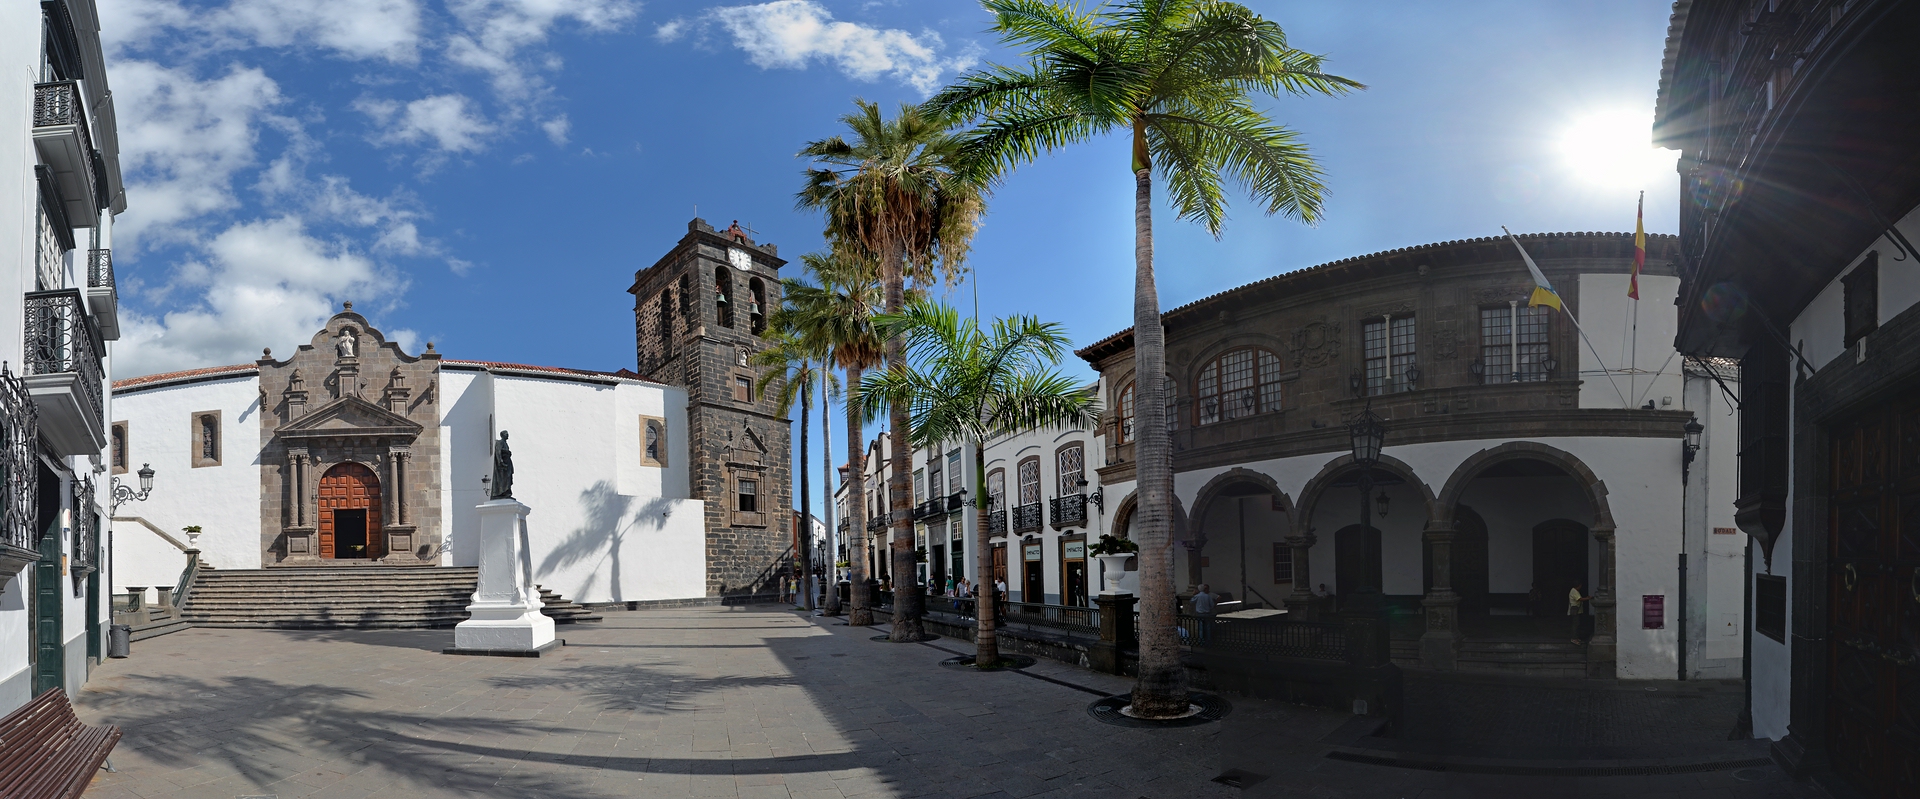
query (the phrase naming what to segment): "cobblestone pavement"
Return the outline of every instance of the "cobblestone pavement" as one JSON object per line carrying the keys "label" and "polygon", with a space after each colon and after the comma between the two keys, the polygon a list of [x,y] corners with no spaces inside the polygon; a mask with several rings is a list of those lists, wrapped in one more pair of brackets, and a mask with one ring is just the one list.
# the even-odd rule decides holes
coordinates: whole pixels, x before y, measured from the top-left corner
{"label": "cobblestone pavement", "polygon": [[[298,632],[194,629],[135,644],[135,657],[98,668],[76,703],[85,722],[120,724],[126,735],[112,757],[118,773],[102,773],[87,795],[92,799],[140,797],[713,797],[811,799],[854,797],[1102,797],[1328,797],[1582,796],[1610,793],[1720,797],[1807,795],[1770,769],[1755,770],[1748,782],[1730,774],[1561,780],[1454,775],[1329,760],[1322,739],[1352,717],[1334,711],[1239,699],[1226,722],[1184,729],[1138,730],[1102,725],[1084,711],[1096,695],[1125,692],[1129,681],[1045,661],[1024,672],[978,673],[942,668],[938,661],[971,646],[948,638],[925,645],[871,642],[885,628],[854,628],[769,607],[611,613],[603,623],[562,627],[570,646],[541,659],[446,656],[452,631]],[[1209,781],[1230,766],[1269,776],[1244,790]]]}
{"label": "cobblestone pavement", "polygon": [[1546,748],[1623,750],[1725,741],[1734,726],[1745,698],[1739,681],[1597,681],[1554,679],[1508,679],[1477,675],[1444,675],[1408,670],[1406,684],[1407,713],[1402,737],[1408,740],[1448,743],[1490,756],[1521,756]]}

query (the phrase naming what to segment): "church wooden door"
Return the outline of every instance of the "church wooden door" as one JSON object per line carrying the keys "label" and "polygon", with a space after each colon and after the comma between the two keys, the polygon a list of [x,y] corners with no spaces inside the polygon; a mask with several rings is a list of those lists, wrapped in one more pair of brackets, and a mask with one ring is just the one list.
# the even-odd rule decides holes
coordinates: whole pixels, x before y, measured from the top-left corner
{"label": "church wooden door", "polygon": [[1830,757],[1836,771],[1869,797],[1920,797],[1920,402],[1909,395],[1890,407],[1873,408],[1832,429],[1828,546],[1827,726]]}
{"label": "church wooden door", "polygon": [[321,558],[376,559],[385,556],[385,541],[381,531],[381,513],[382,497],[379,479],[372,470],[361,464],[349,462],[332,466],[321,478],[318,495],[319,547]]}

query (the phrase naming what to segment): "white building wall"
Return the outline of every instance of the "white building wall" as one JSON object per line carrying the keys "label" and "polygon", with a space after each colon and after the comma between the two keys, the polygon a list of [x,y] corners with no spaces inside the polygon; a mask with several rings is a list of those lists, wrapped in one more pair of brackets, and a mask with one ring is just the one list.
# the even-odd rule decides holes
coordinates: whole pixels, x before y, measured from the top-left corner
{"label": "white building wall", "polygon": [[1581,377],[1580,406],[1584,408],[1642,407],[1649,399],[1660,409],[1677,409],[1682,393],[1682,360],[1673,348],[1678,324],[1674,302],[1680,285],[1678,277],[1642,274],[1639,279],[1640,302],[1627,298],[1628,274],[1583,274],[1578,276],[1579,294],[1578,321],[1587,338],[1579,344]]}
{"label": "white building wall", "polygon": [[[1040,458],[1040,495],[1042,530],[1031,533],[1042,546],[1045,597],[1026,597],[1022,535],[993,539],[1007,544],[1009,596],[1027,602],[1060,603],[1063,594],[1060,538],[1084,535],[1089,549],[1107,529],[1108,519],[1124,494],[1109,489],[1104,493],[1105,507],[1088,504],[1088,524],[1055,531],[1049,517],[1050,500],[1058,495],[1058,450],[1071,442],[1081,443],[1084,462],[1085,492],[1090,495],[1103,488],[1096,470],[1103,465],[1103,444],[1089,429],[1071,427],[1021,431],[988,441],[984,446],[985,474],[1001,468],[1006,471],[1006,511],[1011,529],[1013,507],[1019,503],[1018,462],[1032,455]],[[1100,590],[1100,563],[1091,556],[1087,558],[1088,603]],[[977,478],[970,463],[966,463],[969,498],[985,490],[984,484],[976,485]],[[1128,573],[1122,584],[1124,590],[1137,590],[1137,571]],[[966,522],[970,547],[977,514],[968,512]],[[968,578],[978,584],[974,557],[968,556]]]}
{"label": "white building wall", "polygon": [[[146,463],[155,470],[154,487],[147,501],[125,503],[117,510],[121,518],[140,518],[184,541],[183,527],[196,524],[204,528],[198,543],[203,561],[217,569],[261,569],[261,516],[258,498],[262,487],[258,376],[249,370],[238,376],[191,383],[125,388],[114,398],[115,423],[127,423],[127,473],[118,476],[123,484],[138,489],[136,473]],[[121,522],[115,525],[115,542],[124,552],[174,550],[174,554],[154,563],[126,559],[112,589],[119,594],[129,585],[175,585],[184,562],[176,549],[136,522]],[[197,412],[220,411],[222,440],[219,465],[194,467],[192,423]]]}

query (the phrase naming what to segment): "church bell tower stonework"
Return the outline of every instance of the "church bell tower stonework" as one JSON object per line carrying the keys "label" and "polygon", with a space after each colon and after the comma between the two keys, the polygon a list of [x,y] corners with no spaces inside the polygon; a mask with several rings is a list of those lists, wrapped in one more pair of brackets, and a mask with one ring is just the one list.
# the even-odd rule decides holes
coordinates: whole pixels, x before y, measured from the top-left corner
{"label": "church bell tower stonework", "polygon": [[410,357],[347,305],[286,361],[275,360],[268,351],[259,361],[262,498],[262,562],[268,566],[437,565],[442,542],[438,386],[441,356],[429,344],[426,353]]}
{"label": "church bell tower stonework", "polygon": [[630,291],[635,297],[637,369],[642,378],[686,389],[688,399],[686,440],[693,498],[704,500],[706,520],[707,595],[717,597],[773,593],[792,563],[790,421],[773,413],[783,383],[777,379],[761,392],[758,382],[764,367],[752,365],[752,357],[769,346],[763,337],[769,315],[781,302],[778,270],[784,265],[774,244],[756,244],[737,223],[722,232],[696,217],[681,240],[654,265],[637,273]]}

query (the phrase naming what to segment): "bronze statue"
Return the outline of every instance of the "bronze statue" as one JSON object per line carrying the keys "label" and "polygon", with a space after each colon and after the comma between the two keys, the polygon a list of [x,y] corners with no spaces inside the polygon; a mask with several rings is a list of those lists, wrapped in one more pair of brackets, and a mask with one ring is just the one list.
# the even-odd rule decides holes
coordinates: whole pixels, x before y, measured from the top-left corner
{"label": "bronze statue", "polygon": [[489,488],[489,499],[511,499],[514,470],[511,453],[508,444],[508,432],[502,431],[494,451],[492,479]]}

